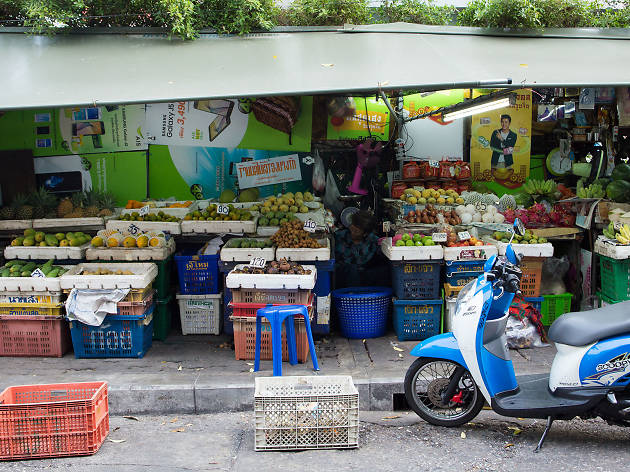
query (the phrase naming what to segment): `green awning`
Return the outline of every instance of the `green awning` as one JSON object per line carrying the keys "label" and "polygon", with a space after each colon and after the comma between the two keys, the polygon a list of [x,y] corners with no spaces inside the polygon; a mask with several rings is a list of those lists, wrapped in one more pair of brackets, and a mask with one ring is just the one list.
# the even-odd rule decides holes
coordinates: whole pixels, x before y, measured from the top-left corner
{"label": "green awning", "polygon": [[488,34],[476,29],[434,27],[394,24],[305,32],[278,32],[235,37],[203,35],[197,41],[185,42],[154,34],[80,33],[36,36],[13,32],[0,32],[0,61],[4,65],[0,80],[0,109],[31,108],[96,104],[141,103],[196,99],[289,94],[303,95],[344,92],[374,92],[378,90],[415,89],[431,90],[480,86],[485,82],[496,83],[511,77],[514,87],[630,86],[630,36],[625,32],[604,33],[592,30],[557,31],[547,35]]}

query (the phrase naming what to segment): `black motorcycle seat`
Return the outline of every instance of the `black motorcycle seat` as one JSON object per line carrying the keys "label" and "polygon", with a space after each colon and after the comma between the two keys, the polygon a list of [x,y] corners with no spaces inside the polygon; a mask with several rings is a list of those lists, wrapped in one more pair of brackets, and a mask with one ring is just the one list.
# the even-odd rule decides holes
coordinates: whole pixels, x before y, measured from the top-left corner
{"label": "black motorcycle seat", "polygon": [[585,346],[605,338],[623,334],[630,333],[630,300],[597,309],[583,312],[574,312],[565,314],[556,319],[550,328],[548,334],[549,339],[557,343],[574,346]]}

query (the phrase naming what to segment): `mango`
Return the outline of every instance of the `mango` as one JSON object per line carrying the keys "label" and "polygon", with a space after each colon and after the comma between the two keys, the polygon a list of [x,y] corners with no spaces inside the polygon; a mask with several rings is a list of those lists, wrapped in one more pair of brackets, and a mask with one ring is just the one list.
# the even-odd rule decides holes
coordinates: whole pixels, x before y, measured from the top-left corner
{"label": "mango", "polygon": [[67,239],[63,239],[59,242],[59,246],[62,247],[68,247],[69,245],[69,241]]}
{"label": "mango", "polygon": [[66,238],[66,236],[65,234],[60,232],[55,234],[55,238],[59,241],[60,241]]}
{"label": "mango", "polygon": [[40,242],[44,241],[45,237],[45,233],[40,231],[35,233],[34,239],[36,242]]}
{"label": "mango", "polygon": [[70,240],[70,246],[73,247],[78,247],[82,245],[83,243],[83,239],[81,238],[75,238]]}
{"label": "mango", "polygon": [[24,230],[24,236],[26,237],[30,236],[34,236],[35,234],[35,230],[31,228],[28,228]]}
{"label": "mango", "polygon": [[24,246],[34,246],[35,244],[35,240],[33,236],[29,236],[24,238],[23,243]]}

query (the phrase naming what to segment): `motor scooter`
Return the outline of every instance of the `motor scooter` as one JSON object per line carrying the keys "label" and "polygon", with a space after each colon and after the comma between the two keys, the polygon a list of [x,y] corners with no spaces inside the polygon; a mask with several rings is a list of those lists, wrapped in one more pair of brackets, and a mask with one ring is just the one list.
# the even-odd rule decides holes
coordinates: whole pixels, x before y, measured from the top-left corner
{"label": "motor scooter", "polygon": [[463,287],[458,296],[452,321],[453,331],[432,337],[416,345],[410,354],[418,357],[408,369],[404,383],[406,400],[412,409],[422,418],[431,424],[450,427],[462,425],[475,418],[486,402],[500,415],[511,417],[547,419],[546,427],[535,450],[540,451],[554,420],[601,417],[610,424],[630,426],[630,301],[620,303],[589,311],[564,314],[552,324],[547,337],[556,344],[557,352],[549,374],[515,376],[505,334],[510,305],[515,295],[520,296],[519,286],[522,273],[519,267],[522,256],[516,254],[511,243],[514,234],[524,235],[524,226],[517,218],[505,256],[493,256],[486,261],[483,274]]}

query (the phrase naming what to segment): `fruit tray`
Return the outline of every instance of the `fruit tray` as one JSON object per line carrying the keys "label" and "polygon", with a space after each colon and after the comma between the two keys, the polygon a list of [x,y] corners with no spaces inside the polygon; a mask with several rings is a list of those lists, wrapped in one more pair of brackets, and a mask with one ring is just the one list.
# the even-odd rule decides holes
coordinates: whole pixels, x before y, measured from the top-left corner
{"label": "fruit tray", "polygon": [[276,248],[276,259],[278,260],[284,258],[293,261],[307,261],[326,260],[330,260],[331,253],[330,242],[328,238],[323,239],[318,239],[318,242],[324,247],[315,249],[309,248]]}
{"label": "fruit tray", "polygon": [[33,224],[33,220],[0,220],[0,231],[5,231],[22,230],[32,228]]}
{"label": "fruit tray", "polygon": [[596,253],[610,258],[619,260],[624,259],[630,258],[630,245],[621,245],[614,241],[601,236],[596,240],[594,248]]}
{"label": "fruit tray", "polygon": [[83,218],[61,218],[39,219],[34,219],[32,227],[35,229],[67,228],[72,228],[73,230],[90,228],[97,229],[102,229],[105,225],[105,220],[101,217],[85,217]]}
{"label": "fruit tray", "polygon": [[441,245],[437,244],[433,246],[392,246],[392,237],[389,237],[384,239],[381,245],[381,249],[384,255],[390,260],[440,260],[444,258],[444,250]]}
{"label": "fruit tray", "polygon": [[[304,269],[308,269],[312,271],[308,275],[266,274],[246,274],[230,272],[226,278],[226,284],[228,288],[233,289],[244,288],[267,289],[297,289],[312,290],[315,285],[317,268],[312,265],[303,265]],[[234,269],[242,269],[247,264],[239,264]]]}
{"label": "fruit tray", "polygon": [[230,262],[248,262],[255,257],[260,257],[265,259],[268,261],[274,260],[276,251],[274,247],[260,248],[230,248],[224,246],[220,252],[220,260]]}
{"label": "fruit tray", "polygon": [[117,247],[112,248],[100,247],[102,248],[89,247],[85,253],[85,257],[87,261],[94,260],[127,261],[131,262],[136,261],[158,261],[165,260],[175,252],[175,242],[171,238],[164,247],[131,248]]}
{"label": "fruit tray", "polygon": [[[83,263],[75,266],[68,272],[63,275],[60,279],[61,288],[66,290],[74,288],[89,289],[104,289],[127,288],[142,289],[148,286],[156,278],[158,270],[156,265],[152,263]],[[116,271],[119,270],[134,272],[134,275],[81,275],[84,270],[92,271],[99,268]]]}
{"label": "fruit tray", "polygon": [[[129,232],[133,234],[136,231],[141,231],[146,232],[155,231],[157,232],[162,231],[177,235],[181,234],[181,229],[180,222],[164,222],[142,221],[128,221],[116,219],[112,219],[106,222],[106,229],[112,229]],[[136,230],[130,230],[130,226],[135,226]]]}
{"label": "fruit tray", "polygon": [[87,250],[90,246],[90,242],[81,246],[73,247],[69,246],[63,247],[45,246],[47,247],[33,246],[7,246],[4,251],[4,255],[5,259],[42,260],[46,260],[50,259],[61,260],[67,259],[80,260],[84,258]]}
{"label": "fruit tray", "polygon": [[258,217],[254,217],[252,220],[246,221],[198,221],[190,220],[181,222],[181,230],[182,234],[193,234],[197,233],[202,234],[213,233],[211,234],[226,233],[243,234],[256,232],[257,221]]}
{"label": "fruit tray", "polygon": [[[153,214],[158,214],[160,211],[167,215],[172,216],[179,218],[183,218],[187,214],[192,211],[196,210],[198,207],[198,202],[193,200],[189,207],[179,208],[180,207],[173,208],[169,208],[166,206],[175,203],[185,203],[182,201],[178,202],[152,202],[153,206],[150,207],[148,213]],[[135,212],[139,212],[139,209],[131,209],[121,208],[121,214],[131,214]]]}
{"label": "fruit tray", "polygon": [[[549,243],[544,243],[542,244],[512,244],[515,253],[520,254],[524,257],[552,257],[554,252],[553,244]],[[496,240],[491,240],[487,242],[493,243],[497,248],[500,256],[505,254],[508,243],[504,243]]]}
{"label": "fruit tray", "polygon": [[444,259],[448,261],[471,260],[484,260],[498,254],[497,246],[492,244],[487,244],[482,246],[464,247],[444,247]]}

